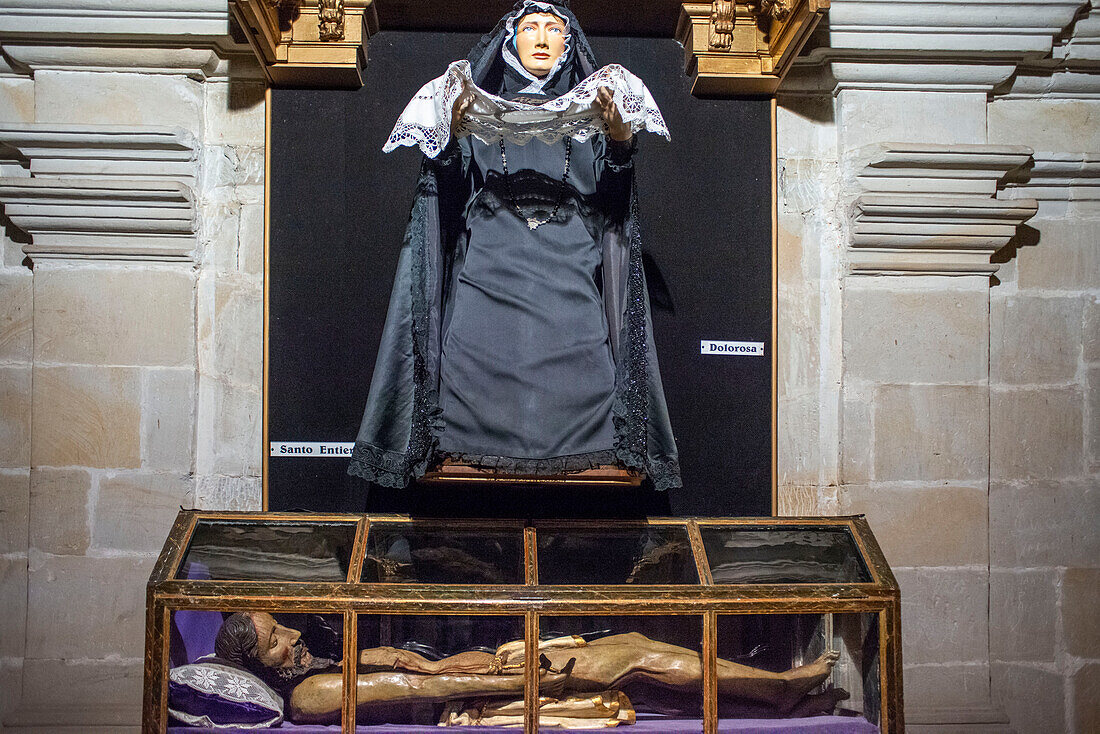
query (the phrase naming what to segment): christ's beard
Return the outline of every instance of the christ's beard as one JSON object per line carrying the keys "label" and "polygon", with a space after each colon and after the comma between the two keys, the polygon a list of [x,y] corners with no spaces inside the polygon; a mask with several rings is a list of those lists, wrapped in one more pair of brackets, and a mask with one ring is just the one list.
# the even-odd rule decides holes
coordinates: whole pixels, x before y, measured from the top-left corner
{"label": "christ's beard", "polygon": [[309,654],[303,643],[299,641],[292,650],[292,656],[293,664],[286,667],[272,668],[268,669],[280,688],[289,689],[296,685],[311,674],[331,668],[334,664],[333,660],[325,658],[317,658]]}

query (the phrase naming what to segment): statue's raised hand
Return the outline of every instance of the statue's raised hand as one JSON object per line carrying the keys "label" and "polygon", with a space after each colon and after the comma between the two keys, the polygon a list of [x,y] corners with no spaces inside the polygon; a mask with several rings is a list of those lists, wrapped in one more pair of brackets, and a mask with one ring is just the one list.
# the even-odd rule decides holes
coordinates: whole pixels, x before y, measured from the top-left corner
{"label": "statue's raised hand", "polygon": [[600,87],[592,104],[598,112],[606,125],[608,133],[612,139],[621,142],[629,140],[633,135],[630,125],[624,122],[617,106],[614,101],[613,94],[607,87]]}
{"label": "statue's raised hand", "polygon": [[459,125],[463,117],[474,99],[474,94],[467,83],[463,80],[463,89],[456,99],[452,107],[451,126],[452,136]]}

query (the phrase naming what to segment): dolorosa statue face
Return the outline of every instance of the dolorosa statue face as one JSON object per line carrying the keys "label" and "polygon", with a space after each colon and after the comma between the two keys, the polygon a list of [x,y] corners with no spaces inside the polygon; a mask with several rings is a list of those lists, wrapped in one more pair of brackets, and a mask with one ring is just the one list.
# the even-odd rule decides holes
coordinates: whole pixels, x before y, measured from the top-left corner
{"label": "dolorosa statue face", "polygon": [[532,13],[521,18],[517,24],[515,38],[517,55],[522,65],[532,74],[540,78],[549,73],[565,49],[566,22],[552,13]]}
{"label": "dolorosa statue face", "polygon": [[300,639],[302,634],[297,630],[281,625],[268,613],[254,612],[249,614],[256,632],[257,640],[257,659],[265,666],[271,668],[309,668],[313,661],[313,657]]}

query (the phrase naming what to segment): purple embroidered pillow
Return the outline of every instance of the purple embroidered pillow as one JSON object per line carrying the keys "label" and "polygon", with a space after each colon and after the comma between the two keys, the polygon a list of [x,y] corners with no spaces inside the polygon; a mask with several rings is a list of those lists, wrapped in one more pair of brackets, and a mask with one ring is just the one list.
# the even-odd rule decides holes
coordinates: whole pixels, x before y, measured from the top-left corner
{"label": "purple embroidered pillow", "polygon": [[279,695],[255,676],[243,670],[210,662],[203,662],[176,667],[169,671],[169,714],[183,723],[194,726],[245,728],[258,728],[275,726],[283,720],[284,703]]}

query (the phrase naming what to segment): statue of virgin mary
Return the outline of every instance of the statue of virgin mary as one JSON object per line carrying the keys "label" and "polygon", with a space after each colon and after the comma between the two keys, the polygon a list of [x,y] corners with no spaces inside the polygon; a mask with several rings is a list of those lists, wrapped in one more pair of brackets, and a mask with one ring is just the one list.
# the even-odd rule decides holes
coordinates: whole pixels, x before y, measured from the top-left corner
{"label": "statue of virgin mary", "polygon": [[644,272],[633,162],[640,130],[667,134],[659,110],[641,81],[619,66],[598,67],[576,18],[563,1],[521,0],[469,54],[413,97],[385,148],[416,144],[425,152],[366,407],[348,472],[387,487],[402,487],[446,458],[509,475],[556,475],[616,464],[645,474],[659,490],[680,486],[679,466],[655,353]]}

